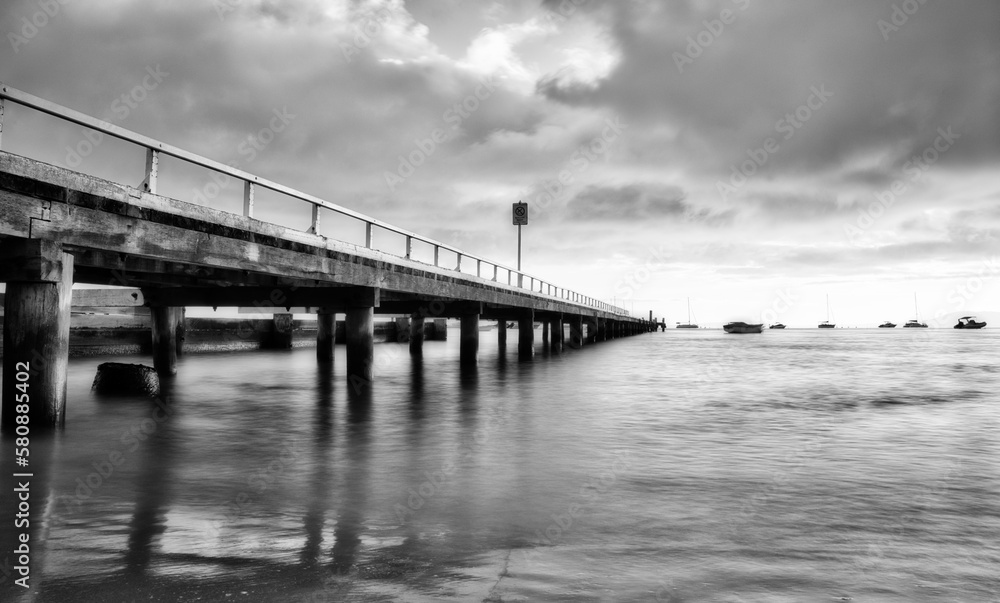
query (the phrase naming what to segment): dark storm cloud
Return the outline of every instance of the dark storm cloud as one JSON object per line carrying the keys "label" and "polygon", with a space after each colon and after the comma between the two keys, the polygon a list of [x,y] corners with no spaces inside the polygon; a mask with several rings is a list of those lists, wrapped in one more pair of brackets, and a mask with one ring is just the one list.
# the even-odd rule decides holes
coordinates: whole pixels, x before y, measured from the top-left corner
{"label": "dark storm cloud", "polygon": [[[947,163],[981,163],[996,158],[1000,149],[1000,37],[1000,5],[989,2],[925,3],[886,41],[877,23],[892,16],[893,1],[832,3],[815,1],[778,3],[730,1],[691,3],[625,3],[592,1],[581,6],[594,18],[609,20],[623,57],[616,70],[594,90],[560,88],[555,80],[544,80],[538,89],[549,98],[571,104],[613,106],[638,122],[673,121],[711,141],[717,159],[724,167],[765,137],[775,135],[775,123],[806,102],[812,86],[826,86],[835,96],[799,128],[775,162],[787,171],[822,170],[874,149],[890,152],[892,166],[899,171],[906,160],[933,142],[937,128],[952,126],[966,138],[947,158]],[[700,36],[709,46],[698,45],[699,34],[707,29],[703,21],[716,22],[724,9],[732,12],[732,22],[715,35],[709,32]],[[677,56],[698,55],[678,67]]]}
{"label": "dark storm cloud", "polygon": [[741,202],[739,206],[755,209],[758,216],[770,222],[791,222],[816,221],[825,218],[851,216],[857,211],[859,204],[854,202],[840,203],[832,193],[802,193],[798,194],[782,193],[758,193]]}
{"label": "dark storm cloud", "polygon": [[653,225],[664,222],[700,222],[712,226],[730,223],[733,217],[733,212],[717,212],[710,208],[698,207],[686,201],[686,195],[680,188],[664,186],[645,187],[640,185],[628,185],[619,187],[591,185],[586,187],[570,199],[565,209],[566,214],[573,219],[588,221],[601,220],[640,223],[651,221]]}

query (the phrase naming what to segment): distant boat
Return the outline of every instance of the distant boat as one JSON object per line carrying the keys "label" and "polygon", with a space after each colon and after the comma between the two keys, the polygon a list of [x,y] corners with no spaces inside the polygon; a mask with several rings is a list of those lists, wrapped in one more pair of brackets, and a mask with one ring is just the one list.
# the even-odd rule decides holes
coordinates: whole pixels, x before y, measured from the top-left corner
{"label": "distant boat", "polygon": [[781,323],[776,323],[769,326],[769,329],[785,329],[786,327],[787,326]]}
{"label": "distant boat", "polygon": [[829,322],[830,314],[829,297],[827,294],[826,298],[827,304],[827,320],[822,321],[818,326],[818,328],[825,329],[831,329],[835,328],[836,324]]}
{"label": "distant boat", "polygon": [[952,328],[959,329],[983,329],[987,324],[986,322],[977,322],[973,316],[967,316],[958,319],[958,323]]}
{"label": "distant boat", "polygon": [[763,328],[763,324],[750,324],[740,321],[727,323],[723,327],[724,331],[728,333],[744,334],[751,333],[762,333]]}
{"label": "distant boat", "polygon": [[675,328],[682,329],[695,329],[699,328],[697,324],[693,324],[691,321],[690,298],[687,298],[688,319],[686,324],[682,324],[678,323]]}
{"label": "distant boat", "polygon": [[898,325],[889,321],[887,321],[879,325],[879,328],[894,328]]}
{"label": "distant boat", "polygon": [[927,328],[928,325],[919,321],[919,312],[917,304],[917,296],[914,292],[914,301],[916,318],[909,320],[904,324],[904,328]]}

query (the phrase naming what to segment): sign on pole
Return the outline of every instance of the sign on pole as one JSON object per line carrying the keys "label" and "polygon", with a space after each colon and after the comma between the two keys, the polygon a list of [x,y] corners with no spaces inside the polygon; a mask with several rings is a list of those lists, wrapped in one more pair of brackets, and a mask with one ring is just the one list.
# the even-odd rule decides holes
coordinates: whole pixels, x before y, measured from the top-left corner
{"label": "sign on pole", "polygon": [[528,208],[527,203],[522,202],[512,203],[512,213],[513,225],[528,225]]}

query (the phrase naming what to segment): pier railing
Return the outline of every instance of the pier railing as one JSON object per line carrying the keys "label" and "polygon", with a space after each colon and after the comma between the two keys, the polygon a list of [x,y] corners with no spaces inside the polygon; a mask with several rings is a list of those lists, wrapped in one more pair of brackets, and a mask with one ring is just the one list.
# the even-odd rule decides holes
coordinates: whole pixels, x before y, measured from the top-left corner
{"label": "pier railing", "polygon": [[[611,313],[628,316],[628,312],[624,309],[554,284],[500,263],[462,251],[455,247],[392,225],[309,194],[137,133],[0,83],[0,148],[2,148],[4,105],[6,100],[137,145],[146,149],[145,178],[142,183],[144,190],[156,195],[159,157],[165,155],[244,181],[243,216],[254,218],[254,196],[258,186],[310,204],[312,209],[310,232],[320,236],[320,209],[326,209],[361,222],[365,227],[365,247],[414,261],[411,255],[414,241],[429,245],[433,250],[434,266],[441,267],[440,254],[442,250],[456,254],[457,264],[454,269],[460,273],[463,259],[476,262],[476,276],[483,279],[483,266],[488,274],[492,266],[492,281],[500,282],[501,273],[506,274],[506,285],[520,288],[542,295]],[[373,234],[376,228],[405,237],[405,256],[375,248]]]}

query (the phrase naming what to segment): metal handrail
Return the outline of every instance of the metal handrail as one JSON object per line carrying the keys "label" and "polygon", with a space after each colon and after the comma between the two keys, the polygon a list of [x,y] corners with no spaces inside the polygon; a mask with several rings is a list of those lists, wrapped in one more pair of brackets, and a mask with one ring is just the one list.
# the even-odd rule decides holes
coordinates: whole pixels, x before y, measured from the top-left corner
{"label": "metal handrail", "polygon": [[528,290],[542,295],[625,316],[630,316],[626,310],[552,284],[505,265],[474,255],[466,253],[450,245],[389,224],[374,218],[231,166],[196,154],[52,102],[4,84],[0,83],[0,145],[2,143],[4,107],[2,102],[7,99],[24,106],[143,147],[147,150],[146,177],[143,183],[147,191],[156,194],[159,154],[170,156],[244,181],[244,216],[253,217],[254,188],[259,186],[311,204],[313,208],[311,232],[320,236],[319,207],[363,222],[366,227],[366,248],[372,249],[372,229],[376,227],[406,237],[406,252],[405,259],[410,259],[413,240],[433,246],[435,267],[440,267],[439,254],[441,249],[457,254],[456,270],[461,271],[461,260],[466,258],[477,261],[477,277],[481,279],[481,265],[493,266],[493,281],[498,281],[498,269],[507,272],[508,286],[516,286],[511,282],[514,274],[518,276],[516,287],[524,289],[524,282],[528,281]]}

